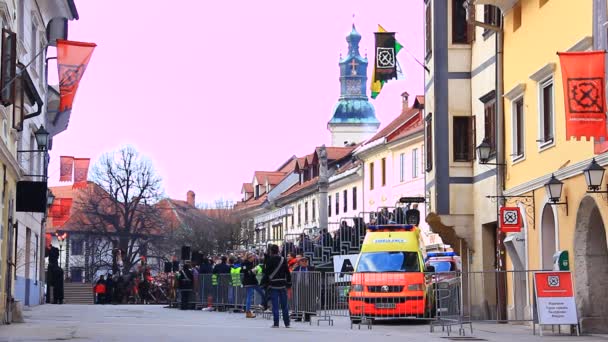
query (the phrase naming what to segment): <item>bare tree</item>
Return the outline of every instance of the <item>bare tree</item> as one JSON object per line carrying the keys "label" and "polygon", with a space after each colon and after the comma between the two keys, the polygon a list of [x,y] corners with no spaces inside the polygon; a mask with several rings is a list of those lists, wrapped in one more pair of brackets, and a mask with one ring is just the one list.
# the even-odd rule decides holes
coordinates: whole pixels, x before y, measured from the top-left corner
{"label": "bare tree", "polygon": [[[156,173],[151,163],[141,157],[137,151],[131,147],[125,147],[118,151],[105,154],[92,169],[91,178],[95,185],[90,187],[75,201],[80,213],[77,220],[79,229],[110,241],[114,251],[120,250],[122,254],[123,271],[128,272],[139,260],[139,256],[143,254],[148,244],[162,237],[164,229],[160,211],[155,204],[162,197],[161,178]],[[112,268],[115,273],[118,269],[116,258],[113,259]],[[97,254],[97,260],[106,260]],[[108,246],[101,246],[102,251]]]}

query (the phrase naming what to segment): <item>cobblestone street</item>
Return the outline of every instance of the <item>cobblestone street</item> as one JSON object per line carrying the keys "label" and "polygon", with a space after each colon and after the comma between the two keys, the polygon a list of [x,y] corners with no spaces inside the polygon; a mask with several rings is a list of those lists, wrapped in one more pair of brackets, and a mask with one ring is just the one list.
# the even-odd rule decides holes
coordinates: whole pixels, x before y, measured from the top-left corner
{"label": "cobblestone street", "polygon": [[0,341],[40,341],[59,340],[82,341],[191,341],[199,340],[212,341],[337,341],[449,341],[453,340],[496,341],[608,341],[608,337],[596,336],[573,337],[567,336],[533,336],[531,329],[521,326],[486,324],[478,324],[474,326],[473,340],[467,331],[467,339],[458,338],[449,339],[445,333],[437,332],[430,334],[428,325],[421,323],[410,323],[405,325],[387,324],[374,325],[371,331],[362,325],[361,330],[350,328],[347,320],[338,318],[332,328],[323,321],[318,327],[315,320],[312,325],[294,322],[292,329],[270,329],[271,322],[260,317],[253,319],[245,319],[244,315],[238,314],[195,311],[182,311],[153,306],[43,305],[25,312],[26,324],[14,324],[0,328]]}

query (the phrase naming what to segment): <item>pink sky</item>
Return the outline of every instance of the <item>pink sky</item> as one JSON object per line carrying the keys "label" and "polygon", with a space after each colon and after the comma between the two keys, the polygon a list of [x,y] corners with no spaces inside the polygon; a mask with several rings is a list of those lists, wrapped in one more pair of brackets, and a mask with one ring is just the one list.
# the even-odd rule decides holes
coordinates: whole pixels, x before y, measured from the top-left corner
{"label": "pink sky", "polygon": [[[330,145],[330,136],[326,126],[339,95],[339,55],[347,52],[346,36],[354,20],[362,39],[360,47],[361,54],[369,53],[368,77],[372,71],[374,43],[373,35],[379,23],[388,30],[397,32],[396,39],[421,61],[423,57],[423,0],[376,1],[333,1],[174,1],[129,0],[77,1],[77,6],[81,20],[70,22],[69,39],[97,43],[96,48],[77,93],[68,130],[55,137],[49,172],[51,185],[58,185],[60,154],[91,158],[94,164],[103,152],[116,150],[127,144],[132,145],[152,161],[163,180],[166,195],[184,200],[188,189],[196,192],[198,202],[211,203],[220,198],[239,200],[241,183],[251,181],[254,170],[273,170],[291,156],[308,154],[323,143]],[[405,76],[404,80],[389,82],[376,100],[371,100],[383,127],[400,113],[400,94],[406,90],[412,96],[423,93],[423,70],[405,50],[398,57]]]}

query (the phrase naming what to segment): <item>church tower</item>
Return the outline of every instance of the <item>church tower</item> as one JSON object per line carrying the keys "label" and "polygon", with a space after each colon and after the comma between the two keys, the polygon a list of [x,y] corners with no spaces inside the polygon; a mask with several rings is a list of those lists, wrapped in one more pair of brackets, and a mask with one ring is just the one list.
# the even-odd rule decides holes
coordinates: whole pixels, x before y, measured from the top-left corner
{"label": "church tower", "polygon": [[333,110],[333,116],[328,123],[328,129],[331,133],[332,137],[332,146],[338,147],[353,143],[359,143],[373,136],[377,131],[380,124],[375,115],[375,110],[373,106],[369,101],[366,93],[368,60],[360,55],[359,50],[359,43],[361,39],[361,35],[357,32],[353,23],[352,29],[346,38],[348,45],[348,54],[339,61],[340,71],[340,78],[341,94],[338,101]]}

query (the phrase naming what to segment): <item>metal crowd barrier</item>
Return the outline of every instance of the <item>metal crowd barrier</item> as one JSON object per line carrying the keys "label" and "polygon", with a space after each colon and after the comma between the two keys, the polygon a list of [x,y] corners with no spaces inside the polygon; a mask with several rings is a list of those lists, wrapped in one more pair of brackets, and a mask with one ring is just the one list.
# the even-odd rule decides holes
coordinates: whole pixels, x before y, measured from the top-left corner
{"label": "metal crowd barrier", "polygon": [[[450,334],[455,326],[461,336],[465,333],[465,327],[472,331],[472,321],[505,322],[529,322],[533,320],[532,286],[533,270],[517,271],[445,272],[429,273],[398,272],[392,273],[348,273],[292,272],[292,287],[287,291],[291,319],[312,323],[313,320],[333,325],[336,318],[345,318],[351,320],[351,327],[355,324],[366,324],[370,327],[374,321],[403,319],[429,321],[431,333],[439,328]],[[247,288],[242,286],[241,274],[227,274],[219,275],[203,274],[195,283],[190,301],[199,309],[244,312],[247,293]],[[271,311],[262,309],[266,299],[270,310],[271,302],[267,292],[265,299],[256,290],[251,310],[269,320],[272,316]],[[179,308],[180,302],[178,297],[176,303]],[[258,281],[263,277],[259,273]]]}

